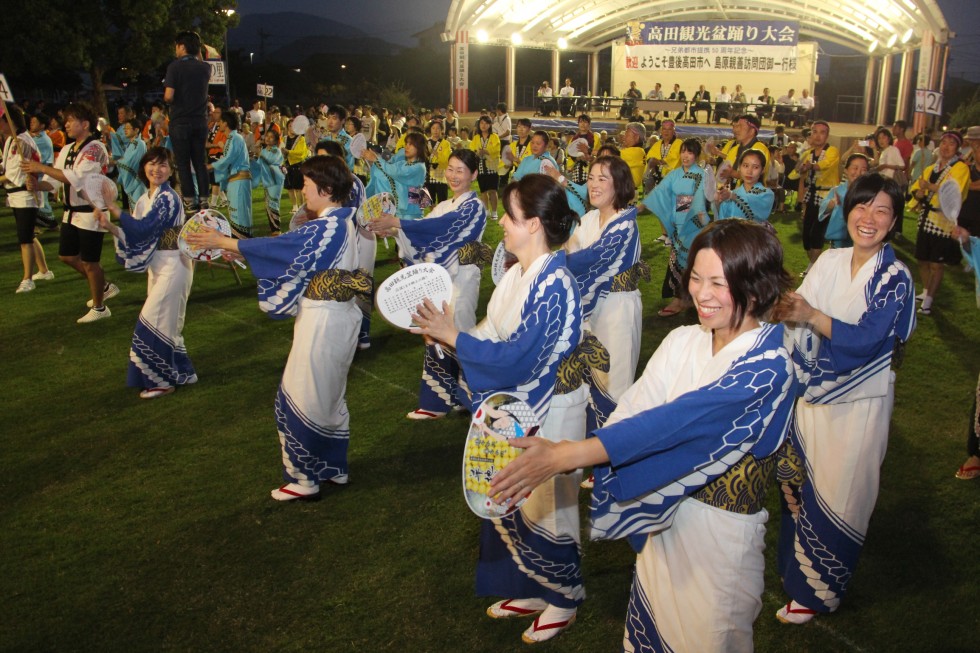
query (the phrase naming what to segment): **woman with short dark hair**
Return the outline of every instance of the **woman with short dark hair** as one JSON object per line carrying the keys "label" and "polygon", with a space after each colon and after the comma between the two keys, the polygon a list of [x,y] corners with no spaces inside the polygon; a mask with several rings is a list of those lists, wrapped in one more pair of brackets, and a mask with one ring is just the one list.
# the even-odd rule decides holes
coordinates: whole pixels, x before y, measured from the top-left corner
{"label": "woman with short dark hair", "polygon": [[783,265],[782,247],[774,233],[764,226],[737,219],[712,223],[693,240],[684,280],[697,309],[700,324],[680,327],[668,334],[650,360],[641,378],[624,393],[606,425],[581,441],[556,443],[532,436],[508,441],[526,450],[494,477],[491,488],[501,502],[539,493],[539,483],[565,471],[593,465],[595,477],[591,516],[592,539],[628,539],[638,553],[623,643],[624,650],[667,650],[685,653],[752,651],[752,624],[761,610],[764,579],[765,489],[774,481],[775,455],[783,443],[792,408],[793,364],[783,345],[784,327],[764,321],[791,280]]}
{"label": "woman with short dark hair", "polygon": [[354,181],[343,159],[327,156],[315,156],[300,164],[304,179],[303,192],[307,211],[317,216],[281,236],[240,240],[223,236],[212,230],[188,236],[188,243],[197,248],[219,248],[247,259],[258,282],[259,307],[273,318],[295,317],[293,342],[274,405],[282,455],[284,484],[270,492],[276,501],[318,500],[321,484],[346,485],[348,480],[349,413],[345,399],[347,374],[354,355],[362,315],[354,300],[355,294],[371,293],[368,277],[358,274],[358,250],[355,240],[354,209],[341,206],[348,200]]}

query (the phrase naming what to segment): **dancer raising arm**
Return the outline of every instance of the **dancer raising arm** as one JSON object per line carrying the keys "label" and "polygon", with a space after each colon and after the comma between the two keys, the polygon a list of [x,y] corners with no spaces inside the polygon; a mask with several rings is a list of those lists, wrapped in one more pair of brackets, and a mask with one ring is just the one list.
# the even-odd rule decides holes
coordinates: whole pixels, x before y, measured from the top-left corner
{"label": "dancer raising arm", "polygon": [[282,453],[284,485],[271,491],[272,498],[279,501],[319,499],[321,482],[344,485],[348,482],[349,413],[345,399],[347,375],[355,350],[361,314],[354,301],[354,294],[371,291],[367,278],[353,272],[358,268],[353,208],[341,208],[351,192],[352,176],[344,162],[336,157],[315,156],[302,163],[306,208],[317,217],[280,236],[242,240],[225,237],[212,230],[188,236],[188,243],[197,248],[219,248],[244,256],[258,280],[259,307],[275,319],[296,315],[293,342],[276,399],[275,411]]}
{"label": "dancer raising arm", "polygon": [[[405,265],[427,262],[435,262],[447,269],[453,280],[453,308],[456,329],[466,331],[475,326],[481,274],[480,267],[492,259],[492,252],[480,241],[486,225],[486,210],[476,193],[469,190],[479,171],[479,159],[473,151],[463,149],[453,151],[446,164],[445,177],[454,197],[438,204],[426,218],[418,220],[402,220],[394,216],[386,216],[372,223],[371,230],[383,234],[395,229],[398,248]],[[426,346],[418,408],[407,414],[407,419],[422,420],[443,417],[457,402],[459,367],[452,350],[440,358],[433,343]]]}
{"label": "dancer raising arm", "polygon": [[[535,410],[545,438],[584,438],[587,389],[566,367],[580,341],[581,308],[575,279],[565,266],[565,253],[551,251],[565,243],[576,219],[560,186],[547,176],[532,174],[506,186],[501,197],[506,212],[501,219],[505,248],[519,259],[505,275],[491,297],[484,320],[468,332],[460,332],[455,325],[451,308],[446,304],[442,314],[428,301],[417,310],[415,331],[455,348],[474,410],[490,395],[505,390],[525,400]],[[507,596],[487,609],[488,616],[496,619],[541,614],[521,636],[528,644],[548,640],[572,624],[585,594],[580,565],[579,541],[578,486],[581,475],[578,471],[550,481],[517,511],[500,519],[483,520],[476,592],[481,596]]]}

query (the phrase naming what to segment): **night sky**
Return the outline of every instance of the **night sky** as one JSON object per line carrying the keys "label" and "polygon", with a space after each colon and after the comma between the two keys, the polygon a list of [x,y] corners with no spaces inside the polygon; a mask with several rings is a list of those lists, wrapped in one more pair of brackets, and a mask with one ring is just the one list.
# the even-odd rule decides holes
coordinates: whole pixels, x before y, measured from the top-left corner
{"label": "night sky", "polygon": [[[322,16],[363,29],[375,36],[400,45],[415,45],[411,35],[427,28],[437,21],[444,21],[449,10],[450,0],[409,0],[405,2],[393,2],[389,0],[359,0],[355,4],[335,0],[240,0],[238,10],[243,14],[269,13],[275,10],[300,12]],[[952,51],[949,69],[951,75],[966,77],[980,83],[980,4],[975,0],[936,0],[957,37],[952,42]],[[270,45],[284,45],[290,39],[282,35],[282,43]]]}

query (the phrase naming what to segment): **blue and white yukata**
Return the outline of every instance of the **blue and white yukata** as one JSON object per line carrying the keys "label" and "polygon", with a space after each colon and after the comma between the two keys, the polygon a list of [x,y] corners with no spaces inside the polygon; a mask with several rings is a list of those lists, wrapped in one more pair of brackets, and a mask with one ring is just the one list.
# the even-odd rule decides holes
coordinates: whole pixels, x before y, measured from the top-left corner
{"label": "blue and white yukata", "polygon": [[888,243],[851,277],[852,248],[827,250],[817,259],[798,291],[811,305],[832,318],[832,338],[823,338],[804,323],[786,331],[798,373],[805,387],[797,405],[786,458],[780,462],[780,480],[791,486],[800,509],[795,517],[784,504],[778,556],[779,571],[790,599],[821,614],[837,610],[857,563],[878,493],[880,469],[885,455],[894,395],[895,375],[890,365],[896,345],[907,341],[915,327],[915,292],[911,274]]}
{"label": "blue and white yukata", "polygon": [[[543,161],[548,161],[555,170],[563,169],[548,152],[539,156],[528,155],[521,159],[519,164],[512,176],[512,181],[517,181],[529,174],[541,174],[541,168]],[[571,209],[580,217],[587,212],[586,206],[587,192],[583,192],[584,185],[575,184],[570,181],[564,188],[567,200]]]}
{"label": "blue and white yukata", "polygon": [[764,324],[738,336],[714,355],[712,331],[699,325],[681,327],[668,334],[650,360],[640,379],[624,394],[605,427],[595,432],[609,456],[610,464],[595,466],[591,521],[592,539],[628,539],[638,553],[622,648],[626,651],[721,653],[752,651],[752,625],[762,606],[765,524],[769,516],[763,506],[765,489],[772,483],[777,451],[784,441],[793,406],[795,379],[791,359],[783,344],[783,325]]}
{"label": "blue and white yukata", "polygon": [[119,174],[119,182],[128,198],[131,206],[135,206],[136,202],[147,192],[147,188],[139,178],[138,173],[139,165],[147,150],[145,142],[138,136],[132,139],[125,147],[116,164]]}
{"label": "blue and white yukata", "polygon": [[[540,256],[523,272],[519,264],[510,267],[491,297],[484,320],[468,332],[458,335],[456,351],[469,392],[473,412],[492,393],[506,391],[525,400],[534,410],[542,426],[540,435],[552,441],[584,439],[587,390],[583,384],[563,394],[556,394],[556,383],[560,382],[559,367],[577,348],[581,334],[581,308],[575,280],[566,267],[563,251]],[[581,471],[559,476],[537,487],[520,509],[501,519],[483,520],[476,589],[478,595],[525,599],[538,597],[559,608],[576,608],[585,598],[580,562],[580,539],[578,494]]]}
{"label": "blue and white yukata", "polygon": [[282,169],[284,158],[282,150],[277,146],[263,147],[257,158],[251,161],[252,187],[264,187],[267,218],[271,233],[281,232],[280,203],[285,176]]}
{"label": "blue and white yukata", "polygon": [[215,179],[222,190],[226,193],[229,203],[229,222],[238,236],[252,237],[252,186],[249,156],[245,140],[239,132],[233,130],[227,137],[222,156],[212,164],[215,174]]}
{"label": "blue and white yukata", "polygon": [[427,169],[424,163],[419,160],[409,162],[402,156],[394,156],[390,162],[379,158],[371,168],[371,178],[368,185],[369,197],[384,191],[392,194],[396,205],[396,216],[403,220],[413,220],[422,217],[422,209],[418,199],[419,194],[424,187],[427,174]]}
{"label": "blue and white yukata", "polygon": [[259,307],[274,319],[295,315],[293,342],[275,402],[276,419],[282,451],[283,477],[286,482],[313,488],[326,481],[345,482],[348,473],[349,413],[345,398],[347,376],[354,354],[361,313],[353,299],[337,292],[344,290],[343,276],[357,269],[357,250],[352,208],[332,208],[292,231],[274,238],[258,238],[239,241],[239,250],[248,261],[258,281]]}
{"label": "blue and white yukata", "polygon": [[147,298],[140,312],[134,332],[129,357],[127,386],[140,388],[170,387],[195,383],[197,378],[193,365],[189,359],[182,334],[187,304],[193,279],[193,261],[181,255],[177,247],[178,236],[185,219],[183,204],[178,193],[167,182],[152,194],[146,193],[135,203],[132,215],[123,212],[118,220],[123,236],[115,239],[116,258],[129,272],[147,272]]}
{"label": "blue and white yukata", "polygon": [[745,219],[755,222],[763,222],[767,224],[774,204],[774,192],[758,181],[752,188],[747,188],[741,183],[732,191],[731,198],[720,203],[717,219]]}
{"label": "blue and white yukata", "polygon": [[[336,135],[329,132],[325,133],[320,140],[337,142],[343,147],[344,153],[344,159],[350,171],[353,171],[355,166],[355,160],[350,150],[350,145],[352,137],[345,132],[342,128]],[[307,141],[315,145],[318,141]]]}
{"label": "blue and white yukata", "polygon": [[[461,248],[472,243],[471,247],[480,245],[487,219],[486,209],[475,192],[469,191],[438,204],[425,219],[403,222],[396,236],[403,263],[409,265],[426,262],[438,263],[448,271],[453,280],[453,296],[451,301],[454,311],[454,324],[460,332],[468,331],[476,325],[476,310],[479,297],[481,270],[475,262],[460,261]],[[419,397],[419,407],[424,410],[439,413],[448,412],[457,401],[459,365],[452,350],[445,350],[443,358],[439,358],[433,345],[426,345]]]}
{"label": "blue and white yukata", "polygon": [[[821,201],[819,206],[818,219],[822,221],[827,220],[825,239],[830,241],[833,248],[849,247],[853,244],[848,233],[846,219],[843,213],[843,205],[849,182],[845,178],[839,185],[831,189]],[[831,210],[830,205],[831,199],[836,199],[836,204]]]}
{"label": "blue and white yukata", "polygon": [[686,171],[682,166],[673,170],[644,198],[643,203],[661,222],[671,243],[671,252],[664,287],[664,297],[678,297],[683,295],[681,279],[688,262],[688,253],[695,237],[710,221],[707,215],[705,196],[705,172],[700,166],[692,165]]}
{"label": "blue and white yukata", "polygon": [[637,286],[640,276],[650,277],[648,269],[642,260],[635,206],[619,211],[603,228],[597,208],[587,213],[566,244],[567,266],[576,279],[583,307],[583,330],[591,332],[609,353],[609,367],[608,372],[594,369],[591,373],[588,430],[593,430],[602,426],[614,409],[620,396],[634,383],[638,361],[642,328],[642,300]]}

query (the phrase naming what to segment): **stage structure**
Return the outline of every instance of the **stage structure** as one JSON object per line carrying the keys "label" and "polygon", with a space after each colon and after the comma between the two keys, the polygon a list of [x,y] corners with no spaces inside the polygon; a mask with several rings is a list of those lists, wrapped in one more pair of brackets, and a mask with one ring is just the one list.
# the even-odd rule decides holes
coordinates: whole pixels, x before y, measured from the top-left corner
{"label": "stage structure", "polygon": [[[468,57],[475,47],[496,46],[507,48],[504,74],[508,107],[514,109],[516,50],[520,48],[546,49],[552,51],[551,80],[554,89],[562,87],[560,51],[584,51],[589,57],[587,88],[591,96],[598,93],[598,52],[612,48],[612,95],[621,95],[633,80],[644,93],[659,81],[667,94],[676,81],[690,98],[701,82],[713,93],[722,85],[742,84],[748,95],[757,95],[767,86],[777,98],[789,88],[812,90],[816,80],[817,40],[845,46],[868,56],[864,101],[864,123],[890,124],[893,119],[910,119],[913,107],[915,131],[923,129],[930,115],[941,114],[950,39],[954,36],[935,0],[647,0],[627,3],[622,0],[452,0],[441,39],[453,43],[452,88],[457,109],[468,109]],[[898,88],[890,88],[892,66],[899,65]],[[897,109],[890,113],[891,99]]]}

